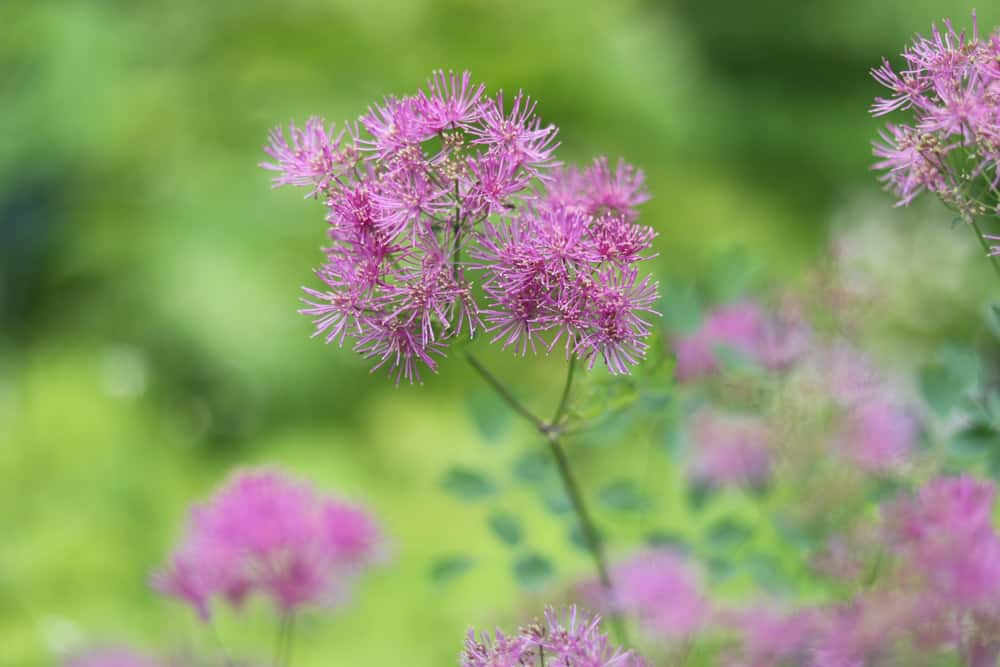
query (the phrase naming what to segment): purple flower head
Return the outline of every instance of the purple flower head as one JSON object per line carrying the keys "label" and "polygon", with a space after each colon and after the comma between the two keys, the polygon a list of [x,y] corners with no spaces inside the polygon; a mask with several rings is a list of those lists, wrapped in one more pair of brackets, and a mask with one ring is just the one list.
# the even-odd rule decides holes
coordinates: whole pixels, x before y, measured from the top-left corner
{"label": "purple flower head", "polygon": [[903,52],[904,68],[897,71],[886,58],[872,73],[873,79],[889,90],[889,96],[876,98],[871,110],[876,117],[905,111],[910,117],[906,124],[888,124],[873,148],[879,160],[873,168],[884,172],[880,180],[899,197],[899,205],[906,205],[923,191],[933,192],[965,218],[986,213],[996,205],[994,193],[999,182],[1000,97],[997,93],[1000,71],[996,59],[999,32],[987,39],[980,38],[974,13],[972,33],[958,32],[950,21],[945,20],[943,29],[933,25],[931,38],[917,37]]}
{"label": "purple flower head", "polygon": [[607,157],[598,157],[583,175],[583,184],[586,204],[592,214],[607,212],[614,213],[630,219],[637,217],[637,207],[651,198],[645,188],[643,172],[620,159],[614,171],[610,169]]}
{"label": "purple flower head", "polygon": [[544,665],[555,667],[645,667],[645,661],[635,653],[611,645],[607,636],[600,628],[600,617],[587,614],[572,606],[560,613],[549,607],[544,611],[544,623],[534,623],[521,628],[516,635],[509,636],[497,630],[491,638],[487,633],[478,638],[470,629],[460,660],[461,667],[540,667]]}
{"label": "purple flower head", "polygon": [[312,188],[306,196],[312,196],[326,189],[330,183],[340,172],[353,166],[357,159],[357,155],[351,146],[342,145],[343,131],[335,135],[332,124],[327,131],[323,118],[311,117],[302,129],[296,128],[294,124],[290,124],[287,138],[279,127],[270,132],[270,144],[263,149],[276,162],[261,162],[260,167],[279,173],[273,180],[274,186],[292,185]]}
{"label": "purple flower head", "polygon": [[689,468],[689,474],[698,481],[718,487],[758,487],[767,481],[771,472],[771,453],[768,445],[771,439],[768,427],[762,422],[752,417],[704,411],[694,416],[690,435],[693,446]]}
{"label": "purple flower head", "polygon": [[446,129],[451,129],[475,122],[479,115],[485,89],[484,85],[473,86],[471,82],[471,73],[465,70],[460,77],[452,71],[446,75],[442,69],[433,73],[426,92],[420,91],[418,104],[424,124],[429,132],[436,133]]}
{"label": "purple flower head", "polygon": [[613,171],[604,157],[585,170],[559,166],[555,157],[557,128],[539,119],[536,102],[519,92],[507,107],[503,93],[489,99],[468,74],[437,71],[423,91],[372,105],[346,137],[324,130],[321,120],[311,118],[303,132],[292,128],[290,144],[277,129],[267,150],[278,163],[263,166],[281,172],[275,183],[304,186],[325,204],[330,244],[316,273],[324,287],[306,287],[302,313],[313,318],[316,337],[342,345],[349,339],[357,351],[398,381],[420,382],[422,369],[434,370],[453,339],[484,329],[493,341],[523,354],[562,346],[566,355],[580,357],[592,367],[600,358],[612,373],[627,373],[645,354],[658,284],[638,271],[638,263],[655,255],[649,251],[656,232],[637,223],[637,206],[649,199],[641,171],[620,160]]}
{"label": "purple flower head", "polygon": [[165,568],[154,575],[153,585],[161,593],[190,603],[204,620],[210,617],[210,603],[217,597],[237,607],[249,595],[258,594],[270,599],[283,613],[309,605],[328,605],[343,598],[358,573],[379,558],[382,542],[380,530],[368,512],[335,498],[321,496],[311,487],[267,468],[238,472],[212,498],[191,510],[186,533]]}

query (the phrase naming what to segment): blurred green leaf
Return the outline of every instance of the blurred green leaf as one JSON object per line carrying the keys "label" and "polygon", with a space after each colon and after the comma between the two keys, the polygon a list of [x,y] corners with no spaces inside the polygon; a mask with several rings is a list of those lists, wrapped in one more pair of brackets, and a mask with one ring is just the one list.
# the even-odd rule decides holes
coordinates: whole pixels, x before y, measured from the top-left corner
{"label": "blurred green leaf", "polygon": [[520,520],[511,513],[503,511],[495,511],[488,517],[488,525],[495,536],[508,546],[517,546],[520,542],[522,538],[522,526]]}
{"label": "blurred green leaf", "polygon": [[515,460],[512,469],[515,479],[523,483],[536,483],[544,481],[549,475],[553,468],[550,456],[546,452],[536,449],[524,453]]}
{"label": "blurred green leaf", "polygon": [[711,556],[706,561],[711,578],[715,581],[722,581],[729,578],[733,574],[734,568],[732,562],[727,558],[720,556]]}
{"label": "blurred green leaf", "polygon": [[463,500],[470,501],[478,500],[496,493],[496,488],[492,481],[483,474],[470,468],[462,467],[452,467],[445,475],[441,482],[441,488]]}
{"label": "blurred green leaf", "polygon": [[477,429],[487,442],[496,442],[505,434],[510,420],[510,412],[494,393],[481,391],[469,394],[466,400],[466,407]]}
{"label": "blurred green leaf", "polygon": [[960,381],[956,378],[944,367],[940,365],[929,365],[920,369],[918,379],[921,392],[930,407],[940,415],[944,415],[951,411],[960,401],[963,388]]}
{"label": "blurred green leaf", "polygon": [[565,492],[560,488],[555,489],[551,489],[542,496],[543,505],[549,512],[555,515],[564,515],[572,511],[572,502]]}
{"label": "blurred green leaf", "polygon": [[988,424],[979,423],[966,428],[952,437],[948,443],[950,453],[964,459],[978,457],[993,453],[1000,449],[1000,435]]}
{"label": "blurred green leaf", "polygon": [[555,573],[555,568],[549,559],[539,553],[529,553],[516,559],[513,565],[515,577],[520,586],[528,590],[535,591],[545,586],[553,577]]}
{"label": "blurred green leaf", "polygon": [[475,565],[475,560],[471,557],[460,555],[455,555],[438,558],[432,563],[429,572],[429,576],[434,583],[439,584],[444,584],[462,575]]}
{"label": "blurred green leaf", "polygon": [[924,366],[919,373],[919,383],[922,394],[933,410],[940,415],[945,415],[961,403],[964,396],[979,384],[981,373],[981,363],[979,357],[974,350],[951,343],[942,346],[938,356],[940,362]]}
{"label": "blurred green leaf", "polygon": [[716,488],[711,484],[695,480],[690,480],[687,489],[687,497],[689,505],[694,509],[699,511],[705,508],[715,496],[717,492]]}
{"label": "blurred green leaf", "polygon": [[690,545],[684,537],[675,533],[664,531],[652,531],[644,536],[643,540],[647,546],[658,548],[668,548],[683,553],[689,553],[691,549]]}
{"label": "blurred green leaf", "polygon": [[734,518],[726,517],[715,522],[709,529],[707,537],[710,545],[714,548],[719,550],[730,551],[746,543],[753,534],[753,530],[742,522]]}
{"label": "blurred green leaf", "polygon": [[973,387],[979,383],[981,368],[981,362],[979,356],[974,350],[952,343],[948,343],[943,346],[940,353],[941,362],[960,383],[965,388]]}
{"label": "blurred green leaf", "polygon": [[648,500],[633,480],[622,479],[611,483],[603,487],[599,493],[600,502],[607,508],[618,511],[627,512],[643,510],[648,507]]}
{"label": "blurred green leaf", "polygon": [[770,555],[761,553],[755,553],[748,558],[747,566],[753,580],[760,588],[769,593],[788,593],[795,590],[794,584],[785,573],[777,559]]}

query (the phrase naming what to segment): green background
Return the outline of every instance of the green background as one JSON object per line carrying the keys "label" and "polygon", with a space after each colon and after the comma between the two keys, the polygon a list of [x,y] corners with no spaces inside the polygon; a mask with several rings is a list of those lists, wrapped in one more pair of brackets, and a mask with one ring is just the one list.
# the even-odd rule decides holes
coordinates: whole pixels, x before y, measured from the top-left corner
{"label": "green background", "polygon": [[[565,576],[587,573],[586,556],[565,547],[564,520],[540,511],[534,495],[515,490],[466,507],[440,491],[439,479],[456,463],[499,472],[536,443],[522,425],[507,420],[459,359],[448,359],[423,387],[394,386],[352,353],[309,340],[310,322],[296,313],[299,285],[308,284],[324,238],[321,211],[294,191],[270,191],[268,174],[257,167],[268,128],[313,114],[352,120],[385,94],[415,91],[434,68],[469,69],[492,90],[522,88],[539,99],[541,116],[561,127],[562,159],[584,161],[594,154],[622,155],[645,170],[653,197],[642,218],[659,231],[654,272],[677,283],[701,280],[731,248],[750,254],[770,284],[789,284],[824,257],[831,221],[857,201],[874,198],[888,224],[906,225],[915,213],[890,209],[892,197],[876,193],[868,143],[879,125],[866,111],[877,90],[866,70],[944,15],[966,23],[971,4],[922,0],[583,2],[450,1],[11,2],[0,5],[0,456],[0,665],[50,665],[64,652],[92,642],[129,642],[162,650],[189,644],[210,655],[216,644],[183,607],[150,594],[146,580],[180,532],[187,503],[208,493],[233,465],[273,462],[374,507],[392,537],[392,563],[363,581],[355,602],[336,615],[301,620],[295,664],[452,665],[467,626],[513,618],[525,599],[510,575],[510,554],[483,525],[491,508],[515,512],[524,519],[527,545],[549,556]],[[589,489],[619,475],[645,475],[664,508],[679,494],[671,467],[646,465],[653,444],[631,437],[577,453]],[[559,360],[527,361],[482,351],[538,409],[548,411],[562,374]],[[221,614],[219,632],[235,654],[268,654],[273,630],[266,609],[254,606],[243,615]],[[436,557],[467,554],[477,566],[445,585],[427,575]],[[603,514],[621,552],[642,528]],[[690,528],[683,516],[668,512],[655,520],[681,533]],[[983,6],[981,24],[1000,23],[1000,13]]]}

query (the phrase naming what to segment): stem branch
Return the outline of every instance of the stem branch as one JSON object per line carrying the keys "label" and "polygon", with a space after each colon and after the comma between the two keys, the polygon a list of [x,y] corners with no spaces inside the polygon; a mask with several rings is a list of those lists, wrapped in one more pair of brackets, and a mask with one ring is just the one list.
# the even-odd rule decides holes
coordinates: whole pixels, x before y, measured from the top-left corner
{"label": "stem branch", "polygon": [[610,620],[621,643],[627,645],[627,637],[623,621],[617,607],[617,602],[608,568],[602,540],[592,519],[585,500],[560,440],[560,420],[565,416],[574,376],[575,358],[571,358],[568,364],[566,381],[552,422],[546,422],[525,407],[501,381],[466,350],[465,355],[468,362],[512,409],[532,424],[546,440],[557,466],[562,484],[568,496],[580,526],[587,548],[593,559],[600,583],[606,594],[611,609]]}

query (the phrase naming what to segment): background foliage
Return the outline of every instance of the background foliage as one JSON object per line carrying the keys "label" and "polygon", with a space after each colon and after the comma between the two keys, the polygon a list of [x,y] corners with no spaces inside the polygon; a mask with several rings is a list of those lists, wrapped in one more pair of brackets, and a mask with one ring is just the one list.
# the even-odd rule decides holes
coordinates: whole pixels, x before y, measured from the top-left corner
{"label": "background foliage", "polygon": [[[824,260],[832,229],[874,217],[905,230],[923,216],[948,227],[944,211],[893,210],[872,183],[868,142],[878,124],[865,113],[876,88],[866,69],[943,15],[966,16],[972,6],[956,1],[702,2],[388,2],[95,2],[48,2],[0,4],[0,98],[5,128],[0,138],[0,660],[1,665],[43,665],[90,641],[130,641],[156,647],[191,642],[212,651],[185,608],[152,598],[146,579],[179,531],[187,502],[203,495],[234,465],[271,461],[372,504],[394,538],[395,563],[365,582],[356,605],[333,619],[305,619],[296,651],[296,664],[451,664],[467,625],[489,625],[524,601],[522,589],[588,570],[586,554],[564,548],[567,526],[556,499],[547,496],[537,443],[454,358],[421,388],[393,387],[354,355],[308,341],[309,322],[295,313],[299,285],[308,282],[323,239],[314,215],[291,191],[273,193],[257,164],[268,127],[317,112],[337,121],[356,117],[372,99],[417,88],[433,68],[470,69],[492,89],[521,87],[541,100],[541,115],[560,126],[564,160],[619,154],[645,169],[653,197],[642,218],[660,231],[655,272],[670,285],[663,307],[670,317],[682,317],[686,287],[717,297],[751,286],[788,285]],[[724,550],[738,528],[709,528],[712,519],[683,509],[688,501],[652,427],[610,423],[575,450],[616,550],[653,533],[708,537]],[[882,350],[889,355],[927,354],[950,334],[980,330],[975,296],[989,279],[987,263],[949,263],[915,231],[873,258],[886,271],[915,277],[894,289],[874,331],[906,335],[907,347]],[[560,382],[560,360],[522,361],[484,350],[484,355],[545,411]],[[262,608],[225,618],[220,630],[228,645],[269,651],[270,631]],[[662,418],[656,396],[646,396],[641,420]],[[1000,12],[981,7],[983,25],[1000,23]],[[750,511],[729,497],[728,514]],[[739,576],[725,585],[739,596]]]}

